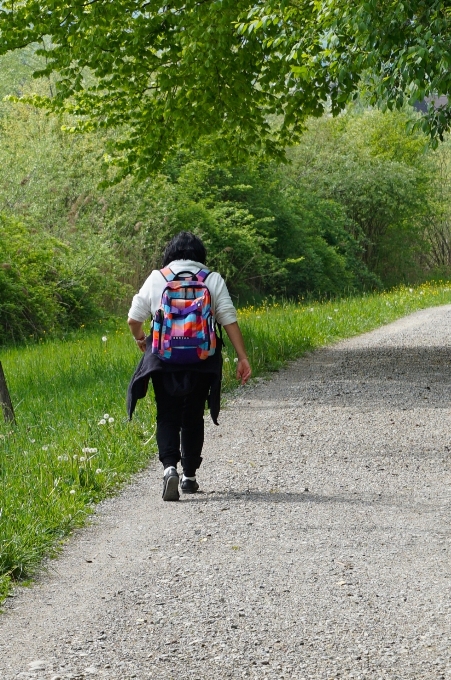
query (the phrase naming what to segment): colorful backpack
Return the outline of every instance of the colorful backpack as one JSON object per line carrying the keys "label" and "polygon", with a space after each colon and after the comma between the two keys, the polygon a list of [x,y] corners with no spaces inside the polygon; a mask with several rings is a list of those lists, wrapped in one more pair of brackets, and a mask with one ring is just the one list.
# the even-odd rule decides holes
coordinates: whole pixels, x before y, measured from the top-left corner
{"label": "colorful backpack", "polygon": [[167,283],[162,294],[160,306],[153,319],[152,332],[152,353],[164,361],[180,364],[194,363],[205,359],[214,354],[216,346],[215,322],[211,308],[211,296],[205,282],[210,273],[209,269],[202,269],[196,274],[189,272],[181,272],[177,275],[168,267],[160,270]]}

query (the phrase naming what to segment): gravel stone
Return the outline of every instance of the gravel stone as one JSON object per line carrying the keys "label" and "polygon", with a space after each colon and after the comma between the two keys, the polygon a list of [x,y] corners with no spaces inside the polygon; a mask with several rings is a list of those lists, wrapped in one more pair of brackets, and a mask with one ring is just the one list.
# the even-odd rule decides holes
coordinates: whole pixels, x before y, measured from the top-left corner
{"label": "gravel stone", "polygon": [[156,461],[117,497],[100,504],[92,525],[77,533],[31,589],[17,589],[0,620],[0,680],[22,677],[81,679],[95,669],[96,677],[112,679],[292,679],[451,680],[451,525],[451,306],[421,311],[376,331],[306,355],[270,380],[262,380],[233,394],[220,418],[221,426],[207,425],[203,464],[198,477],[203,492],[168,504],[160,498],[161,470]]}

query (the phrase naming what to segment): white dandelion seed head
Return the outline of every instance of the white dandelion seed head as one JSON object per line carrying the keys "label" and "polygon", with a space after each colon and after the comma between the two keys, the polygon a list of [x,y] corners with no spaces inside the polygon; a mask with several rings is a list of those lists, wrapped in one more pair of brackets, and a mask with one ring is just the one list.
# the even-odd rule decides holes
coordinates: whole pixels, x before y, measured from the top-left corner
{"label": "white dandelion seed head", "polygon": [[234,363],[237,363],[238,362],[238,358],[234,358]]}
{"label": "white dandelion seed head", "polygon": [[259,319],[262,317],[259,315],[257,315],[256,318]]}
{"label": "white dandelion seed head", "polygon": [[108,423],[114,423],[114,419],[113,417],[109,417],[108,419]]}
{"label": "white dandelion seed head", "polygon": [[78,459],[78,455],[76,454],[74,454],[73,457],[74,460],[77,460]]}
{"label": "white dandelion seed head", "polygon": [[36,439],[30,439],[31,444],[32,443],[35,443],[36,441]]}
{"label": "white dandelion seed head", "polygon": [[409,292],[412,293],[413,293],[413,289],[411,288],[409,288]]}
{"label": "white dandelion seed head", "polygon": [[230,361],[228,357],[227,356],[224,360],[225,362],[229,362]]}
{"label": "white dandelion seed head", "polygon": [[107,336],[102,336],[102,340],[103,342],[107,342],[107,338],[108,340]]}
{"label": "white dandelion seed head", "polygon": [[86,457],[84,456],[80,456],[79,460],[81,461],[79,462],[83,462],[86,461]]}
{"label": "white dandelion seed head", "polygon": [[71,489],[69,493],[71,494],[69,495],[74,495],[76,493],[74,489]]}
{"label": "white dandelion seed head", "polygon": [[338,309],[334,309],[334,312],[338,312],[339,310]]}
{"label": "white dandelion seed head", "polygon": [[310,308],[309,310],[310,312],[314,312],[314,308]]}
{"label": "white dandelion seed head", "polygon": [[42,446],[42,450],[44,451],[47,451],[49,447],[47,446],[49,445],[46,445]]}
{"label": "white dandelion seed head", "polygon": [[102,473],[102,469],[98,468],[97,470],[96,468],[96,473],[97,475]]}
{"label": "white dandelion seed head", "polygon": [[327,318],[328,320],[332,320],[332,317],[328,316]]}
{"label": "white dandelion seed head", "polygon": [[105,425],[106,423],[106,421],[103,417],[98,423],[98,425]]}
{"label": "white dandelion seed head", "polygon": [[103,417],[106,421],[109,417],[109,414],[107,413],[106,414],[105,413]]}

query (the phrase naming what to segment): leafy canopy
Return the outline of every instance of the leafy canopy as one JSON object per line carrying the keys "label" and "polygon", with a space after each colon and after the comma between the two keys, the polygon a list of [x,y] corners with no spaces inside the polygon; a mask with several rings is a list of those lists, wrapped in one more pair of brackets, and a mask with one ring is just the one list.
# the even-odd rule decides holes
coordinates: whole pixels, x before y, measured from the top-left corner
{"label": "leafy canopy", "polygon": [[[35,102],[52,110],[77,114],[80,128],[119,127],[123,131],[114,146],[113,160],[122,175],[131,173],[142,177],[163,164],[169,152],[181,145],[189,148],[207,139],[216,157],[242,162],[250,154],[283,158],[285,146],[298,140],[307,116],[320,116],[329,104],[336,115],[364,84],[372,101],[394,109],[429,95],[447,94],[451,89],[450,12],[447,1],[354,0],[295,0],[287,1],[261,0],[254,3],[244,0],[137,0],[45,0],[4,0],[0,6],[0,53],[37,42],[45,63],[35,71],[35,76],[58,76],[51,97],[36,96]],[[422,124],[435,141],[449,127],[451,112],[447,104],[437,111],[432,105]]]}
{"label": "leafy canopy", "polygon": [[[214,153],[240,162],[249,152],[280,156],[285,145],[299,136],[302,121],[307,115],[320,114],[323,109],[318,99],[318,85],[312,83],[300,88],[287,60],[272,57],[274,48],[254,31],[243,35],[236,23],[249,12],[249,3],[244,0],[177,0],[164,4],[155,1],[129,0],[77,2],[60,0],[11,2],[7,0],[0,5],[0,50],[4,52],[35,42],[39,44],[39,53],[46,59],[43,67],[35,72],[36,76],[49,76],[56,71],[55,96],[48,99],[37,97],[35,101],[55,111],[65,110],[83,117],[81,126],[123,127],[125,136],[116,146],[116,160],[124,173],[145,174],[161,165],[167,153],[180,142],[189,148],[200,139],[214,136]],[[307,36],[313,32],[314,8],[304,1],[303,24]],[[280,117],[281,122],[274,130],[267,119],[270,115]]]}

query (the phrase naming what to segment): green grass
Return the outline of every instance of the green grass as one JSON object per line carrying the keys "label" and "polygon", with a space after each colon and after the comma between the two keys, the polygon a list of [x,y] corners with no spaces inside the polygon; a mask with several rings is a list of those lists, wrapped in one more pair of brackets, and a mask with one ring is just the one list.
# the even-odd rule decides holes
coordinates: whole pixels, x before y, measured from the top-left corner
{"label": "green grass", "polygon": [[[155,453],[155,413],[152,396],[139,402],[132,423],[127,422],[125,410],[125,395],[128,382],[140,356],[125,327],[125,322],[121,320],[107,330],[100,324],[98,332],[81,330],[73,336],[19,348],[1,350],[0,355],[16,412],[17,426],[0,423],[0,600],[6,595],[11,581],[29,579],[44,556],[53,555],[64,537],[85,522],[95,503],[114,491],[134,472],[142,468]],[[278,303],[240,309],[239,316],[255,377],[274,370],[308,350],[372,329],[419,309],[451,302],[451,284],[435,285],[427,284],[413,289],[403,288],[387,293],[324,303],[302,304]],[[233,352],[228,342],[225,351],[224,389],[229,390],[235,386]],[[100,425],[106,413],[114,421]]]}

